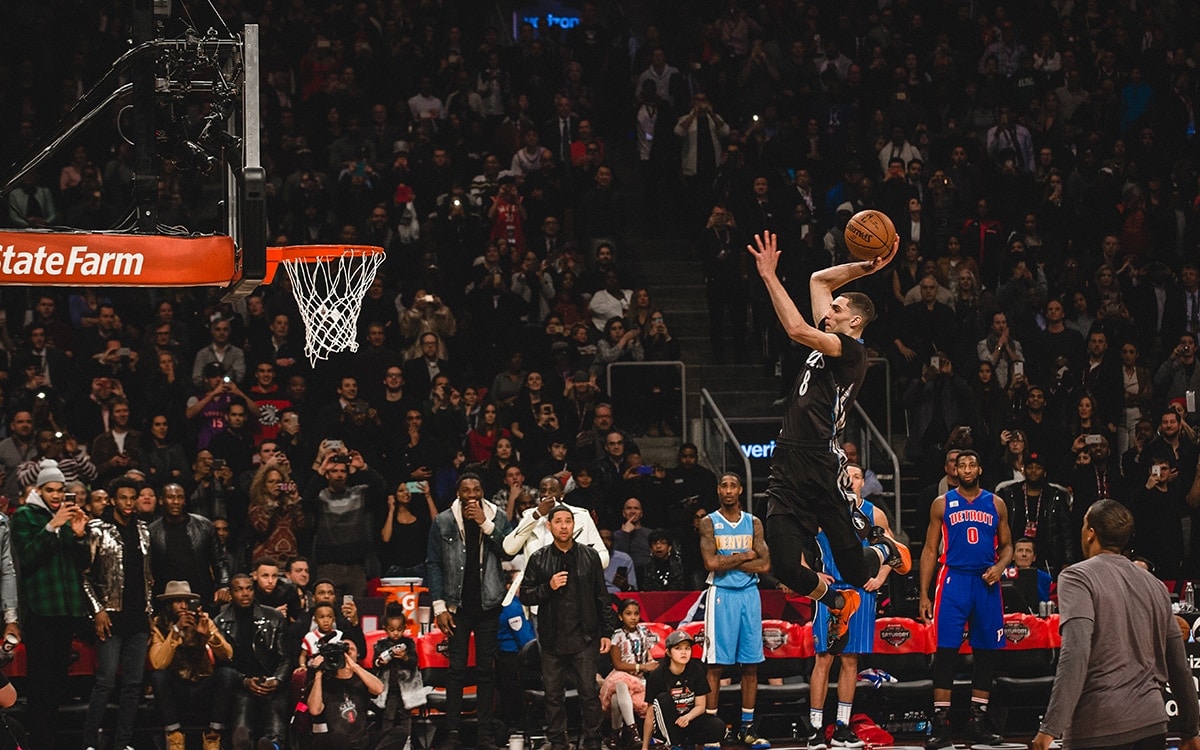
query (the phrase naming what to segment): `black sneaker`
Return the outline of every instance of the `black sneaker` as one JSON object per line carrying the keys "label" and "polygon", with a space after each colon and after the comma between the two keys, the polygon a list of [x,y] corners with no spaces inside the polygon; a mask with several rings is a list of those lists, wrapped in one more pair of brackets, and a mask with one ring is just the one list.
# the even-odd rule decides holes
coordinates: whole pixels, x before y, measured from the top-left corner
{"label": "black sneaker", "polygon": [[980,708],[977,704],[973,704],[967,731],[967,737],[972,744],[987,745],[995,745],[1003,742],[1003,737],[994,731],[987,711]]}
{"label": "black sneaker", "polygon": [[439,750],[463,750],[463,746],[458,732],[450,732],[446,738],[439,747]]}
{"label": "black sneaker", "polygon": [[826,741],[824,728],[816,728],[813,733],[809,738],[806,746],[807,750],[828,750],[828,745]]}
{"label": "black sneaker", "polygon": [[901,575],[907,574],[912,569],[912,560],[911,553],[907,546],[902,544],[886,534],[882,527],[875,526],[871,529],[868,540],[871,545],[880,545],[887,549],[888,553],[884,563],[892,568]]}
{"label": "black sneaker", "polygon": [[939,717],[934,719],[934,733],[925,743],[925,750],[945,750],[949,748],[954,748],[954,743],[952,739],[950,724],[948,718]]}
{"label": "black sneaker", "polygon": [[856,735],[850,727],[845,724],[838,722],[835,727],[832,737],[831,745],[835,748],[861,748],[865,746],[865,742]]}

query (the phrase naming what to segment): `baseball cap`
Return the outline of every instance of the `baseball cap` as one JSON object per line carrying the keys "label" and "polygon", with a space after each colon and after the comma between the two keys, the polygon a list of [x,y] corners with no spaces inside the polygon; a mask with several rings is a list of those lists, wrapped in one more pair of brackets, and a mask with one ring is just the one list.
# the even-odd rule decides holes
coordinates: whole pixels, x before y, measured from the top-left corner
{"label": "baseball cap", "polygon": [[669,649],[681,643],[686,642],[690,644],[694,644],[695,640],[693,636],[681,628],[672,632],[667,638],[665,642],[665,647]]}

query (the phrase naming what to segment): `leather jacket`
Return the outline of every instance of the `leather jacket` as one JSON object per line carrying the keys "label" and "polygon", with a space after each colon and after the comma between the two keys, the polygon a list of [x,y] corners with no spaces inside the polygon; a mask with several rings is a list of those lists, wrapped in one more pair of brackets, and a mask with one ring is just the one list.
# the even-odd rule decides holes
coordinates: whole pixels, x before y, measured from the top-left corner
{"label": "leather jacket", "polygon": [[[123,550],[124,541],[120,531],[109,512],[104,517],[88,521],[83,541],[86,551],[88,563],[83,573],[83,588],[91,614],[105,610],[119,612],[122,608],[125,580]],[[133,517],[130,522],[136,524],[140,547],[143,557],[143,585],[145,589],[146,615],[151,613],[153,603],[149,532],[146,523]]]}
{"label": "leather jacket", "polygon": [[[197,581],[190,581],[196,593],[202,596],[205,602],[210,601],[214,590],[227,587],[230,573],[227,555],[224,546],[220,542],[212,522],[203,516],[191,513],[186,522],[186,532],[194,558],[201,569],[211,570],[211,580]],[[158,518],[149,524],[150,542],[153,560],[158,563],[167,559],[167,535],[165,524],[170,523],[164,518]],[[165,585],[166,581],[158,581],[160,586]]]}
{"label": "leather jacket", "polygon": [[[568,586],[556,590],[550,589],[550,579],[560,571],[559,565],[562,555],[554,544],[544,547],[533,554],[527,563],[520,589],[521,602],[526,606],[539,606],[538,637],[552,652],[558,640],[559,627],[571,631],[578,625],[588,642],[610,636],[619,626],[611,601],[598,555],[591,547],[577,543],[573,544],[575,568],[568,570]],[[576,606],[580,619],[579,623],[567,622],[561,613],[564,597],[573,593],[580,598]]]}
{"label": "leather jacket", "polygon": [[[450,507],[435,518],[429,540],[426,565],[426,585],[429,589],[435,616],[446,610],[456,611],[461,603],[463,573],[466,562],[466,543],[461,501],[456,498]],[[480,568],[482,609],[499,608],[506,593],[501,561],[508,558],[503,549],[503,540],[509,529],[507,518],[490,502],[483,500],[482,505],[486,520],[480,527],[480,559],[469,563]]]}
{"label": "leather jacket", "polygon": [[[252,619],[255,629],[253,637],[253,654],[260,667],[260,672],[256,675],[242,675],[243,678],[250,676],[273,676],[286,685],[285,680],[290,677],[291,661],[286,644],[286,621],[278,611],[252,603]],[[215,619],[215,623],[225,638],[232,646],[238,642],[238,624],[235,612],[236,604],[230,603],[223,608]]]}
{"label": "leather jacket", "polygon": [[998,494],[1006,503],[1011,533],[1013,542],[1025,536],[1026,514],[1032,510],[1036,512],[1036,543],[1039,566],[1044,566],[1052,575],[1056,575],[1064,566],[1078,561],[1073,550],[1073,543],[1078,539],[1078,530],[1072,520],[1069,494],[1061,487],[1051,483],[1043,483],[1041,496],[1036,499],[1027,498],[1024,482],[1018,482],[1003,488]]}

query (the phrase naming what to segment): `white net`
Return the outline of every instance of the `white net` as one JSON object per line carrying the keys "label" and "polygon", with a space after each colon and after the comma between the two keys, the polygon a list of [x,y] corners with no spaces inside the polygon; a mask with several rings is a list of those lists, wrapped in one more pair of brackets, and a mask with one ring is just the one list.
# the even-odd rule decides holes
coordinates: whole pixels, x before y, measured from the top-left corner
{"label": "white net", "polygon": [[347,249],[339,255],[296,260],[288,259],[281,261],[291,281],[305,327],[305,352],[314,367],[317,360],[326,360],[332,353],[346,350],[357,351],[357,322],[365,294],[386,254],[382,252],[370,252],[359,249]]}

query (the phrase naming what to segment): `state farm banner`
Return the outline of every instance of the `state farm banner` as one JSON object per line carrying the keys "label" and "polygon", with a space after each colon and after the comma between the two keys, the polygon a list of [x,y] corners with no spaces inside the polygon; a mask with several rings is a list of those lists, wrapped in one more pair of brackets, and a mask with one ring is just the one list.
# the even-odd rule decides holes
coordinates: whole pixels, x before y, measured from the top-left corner
{"label": "state farm banner", "polygon": [[236,272],[235,245],[227,236],[187,237],[109,233],[10,232],[0,232],[0,285],[62,286],[227,286],[234,277]]}

